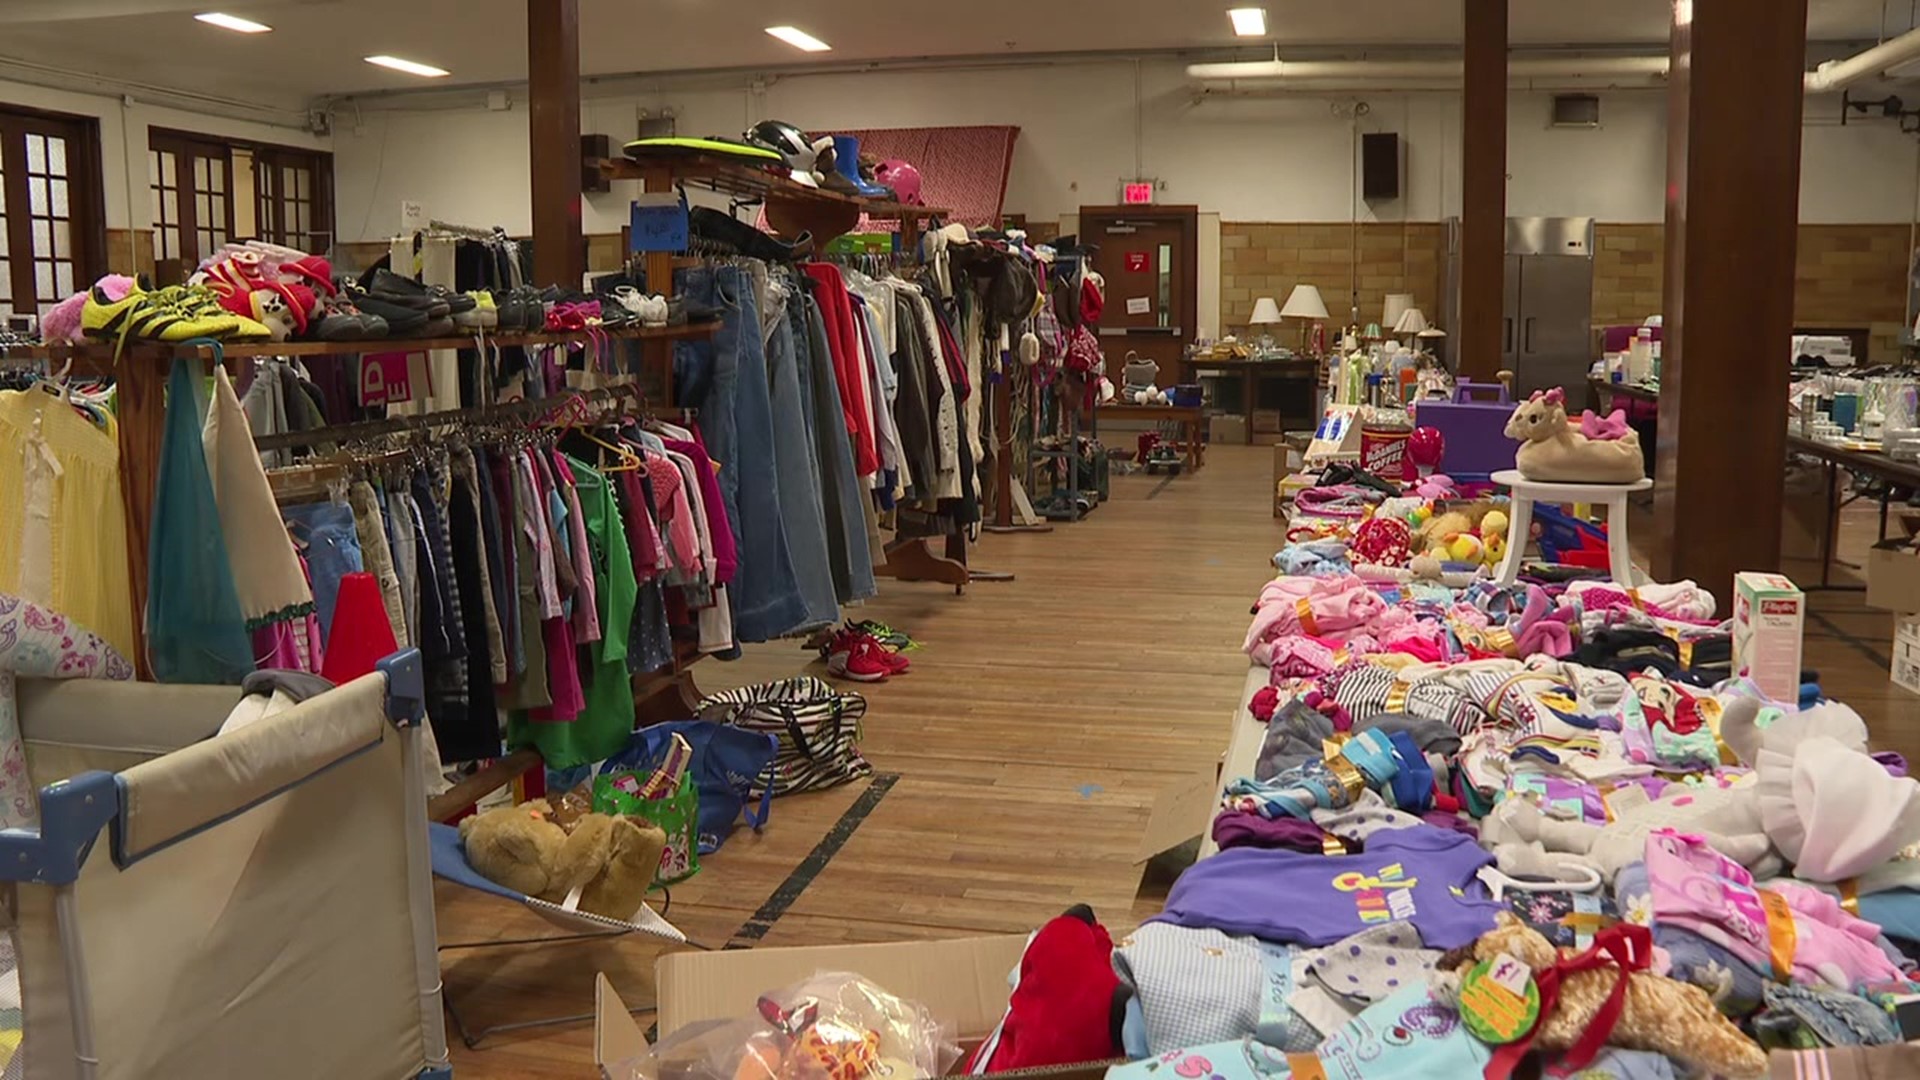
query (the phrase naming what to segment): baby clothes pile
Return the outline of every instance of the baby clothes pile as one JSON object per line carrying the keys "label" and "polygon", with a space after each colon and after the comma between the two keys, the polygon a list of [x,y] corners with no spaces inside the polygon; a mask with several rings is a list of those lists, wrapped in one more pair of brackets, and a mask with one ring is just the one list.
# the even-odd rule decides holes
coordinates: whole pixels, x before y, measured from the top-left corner
{"label": "baby clothes pile", "polygon": [[[1800,701],[1774,702],[1731,672],[1728,632],[1711,595],[1690,581],[1628,589],[1603,581],[1498,585],[1477,574],[1459,585],[1368,572],[1340,515],[1370,521],[1377,498],[1361,487],[1314,500],[1315,534],[1288,545],[1253,606],[1243,649],[1269,676],[1247,707],[1266,731],[1250,774],[1226,777],[1210,837],[1218,849],[1181,874],[1160,913],[1111,943],[1109,980],[1103,943],[1071,978],[1092,1048],[1127,1059],[1109,1077],[1338,1077],[1345,1080],[1533,1075],[1592,1078],[1920,1076],[1915,974],[1920,973],[1920,788],[1898,755],[1872,753],[1859,714],[1805,686]],[[1048,974],[1031,947],[1014,1001]]]}

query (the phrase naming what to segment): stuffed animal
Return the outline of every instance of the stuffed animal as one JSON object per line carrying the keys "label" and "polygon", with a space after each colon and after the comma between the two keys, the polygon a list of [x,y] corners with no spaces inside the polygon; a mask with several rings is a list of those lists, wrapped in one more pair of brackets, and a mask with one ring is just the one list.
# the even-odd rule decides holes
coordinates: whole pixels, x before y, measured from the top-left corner
{"label": "stuffed animal", "polygon": [[[1767,1071],[1767,1054],[1716,1009],[1705,989],[1649,972],[1651,939],[1644,927],[1623,924],[1601,932],[1592,951],[1556,950],[1545,937],[1509,912],[1500,912],[1495,929],[1481,936],[1471,947],[1470,959],[1457,958],[1454,970],[1435,975],[1435,998],[1458,999],[1462,970],[1505,953],[1532,969],[1541,992],[1542,1014],[1531,1034],[1531,1046],[1552,1052],[1574,1049],[1600,1020],[1600,1032],[1585,1040],[1594,1053],[1602,1045],[1659,1052],[1696,1073],[1735,1078],[1762,1077]],[[1496,1052],[1496,1066],[1504,1052],[1526,1047],[1526,1040]],[[1609,1031],[1604,1029],[1607,1012],[1617,1013]],[[1587,1063],[1568,1061],[1577,1069]],[[1622,978],[1625,990],[1615,992]]]}
{"label": "stuffed animal", "polygon": [[1485,550],[1486,561],[1490,565],[1498,565],[1505,556],[1509,521],[1505,512],[1495,509],[1489,511],[1483,516],[1479,528],[1480,534]]}
{"label": "stuffed animal", "polygon": [[1569,427],[1561,388],[1535,393],[1516,407],[1506,426],[1505,435],[1523,441],[1516,454],[1516,467],[1527,479],[1540,482],[1627,484],[1644,478],[1644,463],[1637,434],[1622,423],[1616,426],[1605,421],[1590,421],[1591,413],[1583,415],[1581,427],[1600,437],[1591,437]]}
{"label": "stuffed animal", "polygon": [[580,889],[579,910],[619,920],[630,919],[640,907],[657,871],[666,842],[665,833],[654,825],[622,816],[586,814],[573,823],[571,832],[552,821],[553,809],[544,799],[497,809],[463,820],[459,829],[469,863],[484,877],[507,888],[558,904]]}

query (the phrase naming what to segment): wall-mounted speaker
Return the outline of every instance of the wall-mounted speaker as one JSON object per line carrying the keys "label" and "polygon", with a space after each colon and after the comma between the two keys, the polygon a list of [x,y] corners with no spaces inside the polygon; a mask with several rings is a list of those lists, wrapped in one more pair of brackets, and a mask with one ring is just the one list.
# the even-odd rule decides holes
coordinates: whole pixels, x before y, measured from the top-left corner
{"label": "wall-mounted speaker", "polygon": [[1400,195],[1402,164],[1401,142],[1397,133],[1367,133],[1362,135],[1362,197],[1369,201],[1397,199]]}

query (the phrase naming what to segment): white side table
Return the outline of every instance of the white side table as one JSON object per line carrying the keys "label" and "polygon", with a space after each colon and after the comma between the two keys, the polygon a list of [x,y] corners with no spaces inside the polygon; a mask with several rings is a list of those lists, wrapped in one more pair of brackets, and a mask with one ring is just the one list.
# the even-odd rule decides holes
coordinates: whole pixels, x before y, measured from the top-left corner
{"label": "white side table", "polygon": [[1652,479],[1644,478],[1630,484],[1595,484],[1538,482],[1527,479],[1517,470],[1494,471],[1490,478],[1493,483],[1510,488],[1512,495],[1507,549],[1496,578],[1500,584],[1511,584],[1516,581],[1529,536],[1533,505],[1537,502],[1552,504],[1604,504],[1608,509],[1607,529],[1610,578],[1617,584],[1628,586],[1633,584],[1626,523],[1628,494],[1651,488]]}

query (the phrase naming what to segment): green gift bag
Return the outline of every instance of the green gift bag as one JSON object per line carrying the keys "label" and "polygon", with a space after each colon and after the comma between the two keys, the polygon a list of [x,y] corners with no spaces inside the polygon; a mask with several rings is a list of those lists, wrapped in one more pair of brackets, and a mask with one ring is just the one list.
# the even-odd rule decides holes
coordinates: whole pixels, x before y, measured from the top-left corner
{"label": "green gift bag", "polygon": [[674,793],[659,799],[640,798],[638,794],[647,776],[633,771],[602,772],[594,777],[592,805],[595,812],[624,815],[647,821],[661,828],[666,835],[666,845],[654,885],[671,885],[691,877],[699,871],[697,826],[699,810],[698,792],[690,774],[683,774]]}

